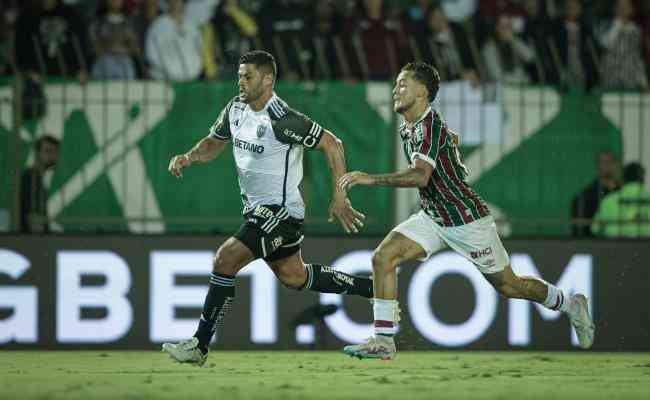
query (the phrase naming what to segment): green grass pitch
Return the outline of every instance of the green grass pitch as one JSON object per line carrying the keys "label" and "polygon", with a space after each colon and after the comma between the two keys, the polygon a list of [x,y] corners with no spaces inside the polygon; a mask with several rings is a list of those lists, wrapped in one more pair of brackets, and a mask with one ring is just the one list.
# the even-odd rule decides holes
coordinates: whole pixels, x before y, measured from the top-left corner
{"label": "green grass pitch", "polygon": [[172,363],[163,352],[126,352],[90,351],[86,352],[0,351],[0,399],[209,399],[213,400],[250,399],[435,399],[541,399],[545,400],[576,399],[650,399],[650,353],[588,353],[470,352],[401,352],[395,361],[356,360],[334,352],[213,352],[203,368]]}

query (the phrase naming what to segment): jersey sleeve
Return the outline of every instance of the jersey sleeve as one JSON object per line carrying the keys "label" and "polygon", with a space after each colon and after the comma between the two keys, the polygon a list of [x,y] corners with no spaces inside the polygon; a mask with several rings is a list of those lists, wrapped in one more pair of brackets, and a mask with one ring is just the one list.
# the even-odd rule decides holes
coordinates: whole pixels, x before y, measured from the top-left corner
{"label": "jersey sleeve", "polygon": [[217,139],[224,140],[229,140],[231,136],[229,117],[230,110],[232,106],[234,100],[231,100],[224,108],[219,115],[217,119],[211,127],[209,131],[209,136]]}
{"label": "jersey sleeve", "polygon": [[273,130],[276,137],[280,142],[290,144],[298,144],[310,149],[315,148],[321,140],[323,132],[323,128],[318,124],[303,114],[291,109],[287,109],[285,115],[273,122]]}
{"label": "jersey sleeve", "polygon": [[446,127],[439,115],[435,112],[431,112],[422,123],[422,136],[418,148],[411,155],[411,163],[415,163],[418,158],[430,164],[435,169],[437,164],[437,160],[440,150],[446,143],[445,137],[446,131]]}

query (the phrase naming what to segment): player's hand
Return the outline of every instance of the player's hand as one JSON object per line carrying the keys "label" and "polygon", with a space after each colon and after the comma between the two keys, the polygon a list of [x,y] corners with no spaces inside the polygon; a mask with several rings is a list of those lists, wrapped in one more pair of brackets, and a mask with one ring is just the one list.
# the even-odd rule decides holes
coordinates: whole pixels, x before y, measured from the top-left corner
{"label": "player's hand", "polygon": [[338,185],[342,190],[346,191],[354,186],[359,184],[366,185],[372,185],[373,181],[370,175],[364,172],[360,171],[352,171],[354,172],[349,172],[342,176],[338,181]]}
{"label": "player's hand", "polygon": [[329,222],[334,222],[335,217],[341,224],[346,233],[358,233],[360,228],[364,226],[365,215],[359,212],[352,207],[351,203],[345,194],[335,196],[329,208]]}
{"label": "player's hand", "polygon": [[182,177],[182,169],[187,166],[191,165],[191,161],[188,156],[184,155],[177,155],[173,157],[170,161],[168,169],[170,173],[174,176],[178,177]]}

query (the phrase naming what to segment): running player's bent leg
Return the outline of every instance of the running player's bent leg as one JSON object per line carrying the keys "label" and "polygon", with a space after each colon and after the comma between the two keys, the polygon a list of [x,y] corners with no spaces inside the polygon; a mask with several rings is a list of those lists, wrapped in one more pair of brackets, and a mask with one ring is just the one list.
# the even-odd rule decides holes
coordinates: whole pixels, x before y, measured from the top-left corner
{"label": "running player's bent leg", "polygon": [[539,303],[552,310],[567,312],[569,308],[569,300],[560,289],[540,279],[526,276],[517,276],[513,271],[509,264],[504,270],[493,274],[484,274],[485,277],[500,294],[507,298],[525,299]]}
{"label": "running player's bent leg", "polygon": [[372,257],[374,292],[374,305],[375,334],[390,336],[394,334],[395,319],[397,304],[397,285],[396,268],[399,263],[426,256],[426,252],[420,244],[395,231],[391,231],[374,252]]}
{"label": "running player's bent leg", "polygon": [[541,304],[547,308],[565,313],[569,316],[570,321],[576,332],[581,347],[587,349],[593,344],[595,329],[592,319],[589,313],[587,298],[581,294],[576,294],[569,297],[562,290],[551,284],[535,277],[516,276],[508,264],[504,270],[493,274],[483,274],[486,278],[495,288],[499,293],[505,297],[531,300]]}
{"label": "running player's bent leg", "polygon": [[232,236],[218,248],[213,260],[213,270],[209,282],[209,289],[206,296],[198,328],[194,336],[198,339],[200,348],[203,353],[207,353],[208,346],[218,325],[222,323],[223,319],[230,308],[235,296],[235,274],[254,259],[254,255],[249,248]]}
{"label": "running player's bent leg", "polygon": [[207,358],[208,347],[217,326],[221,324],[234,299],[235,291],[235,276],[237,272],[255,258],[251,250],[238,239],[231,237],[218,249],[213,261],[213,270],[209,280],[209,289],[205,299],[203,309],[196,333],[192,338],[175,343],[164,343],[161,348],[169,354],[172,359],[178,362],[199,365],[204,364]]}
{"label": "running player's bent leg", "polygon": [[359,295],[368,298],[372,298],[372,279],[350,275],[337,270],[332,267],[318,264],[304,264],[300,250],[292,255],[279,260],[270,262],[271,268],[280,281],[287,287],[292,289],[299,290],[306,289],[322,293],[330,293]]}
{"label": "running player's bent leg", "polygon": [[394,338],[397,313],[397,289],[396,268],[399,263],[417,258],[425,257],[427,253],[420,244],[395,231],[391,231],[374,252],[372,257],[374,286],[375,296],[373,302],[374,326],[374,335],[362,344],[345,346],[343,352],[351,356],[360,358],[393,359],[396,353]]}

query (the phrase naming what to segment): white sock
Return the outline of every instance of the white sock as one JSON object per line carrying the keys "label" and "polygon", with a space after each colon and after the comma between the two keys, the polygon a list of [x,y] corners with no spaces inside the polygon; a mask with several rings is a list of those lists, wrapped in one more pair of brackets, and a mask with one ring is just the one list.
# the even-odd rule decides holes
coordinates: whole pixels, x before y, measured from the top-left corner
{"label": "white sock", "polygon": [[395,334],[395,309],[397,305],[397,300],[390,300],[374,298],[373,300],[374,322],[374,331],[375,335],[392,336]]}
{"label": "white sock", "polygon": [[570,297],[565,295],[562,290],[551,284],[540,279],[540,281],[544,282],[547,287],[548,291],[547,297],[543,304],[546,308],[553,310],[562,312],[567,313],[570,311]]}

